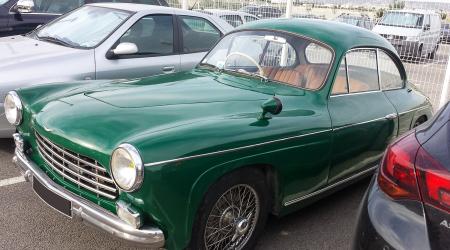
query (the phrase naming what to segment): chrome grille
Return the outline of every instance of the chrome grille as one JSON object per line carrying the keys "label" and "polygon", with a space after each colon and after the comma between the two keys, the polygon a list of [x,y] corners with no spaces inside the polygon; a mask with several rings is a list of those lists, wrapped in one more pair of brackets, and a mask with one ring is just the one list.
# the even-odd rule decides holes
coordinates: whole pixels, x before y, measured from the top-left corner
{"label": "chrome grille", "polygon": [[89,158],[63,148],[55,144],[46,138],[35,132],[36,136],[38,149],[43,159],[51,168],[65,179],[70,181],[77,185],[90,191],[95,193],[99,196],[105,197],[110,199],[114,199],[117,197],[118,191],[113,180],[105,168],[101,166],[98,162]]}

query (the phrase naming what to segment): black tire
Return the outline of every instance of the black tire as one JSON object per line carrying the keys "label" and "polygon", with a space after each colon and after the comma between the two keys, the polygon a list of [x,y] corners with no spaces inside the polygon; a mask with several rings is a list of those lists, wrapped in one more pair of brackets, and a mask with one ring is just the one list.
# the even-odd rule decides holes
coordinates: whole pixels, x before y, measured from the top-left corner
{"label": "black tire", "polygon": [[[237,247],[232,249],[253,249],[257,242],[258,237],[262,232],[266,223],[270,206],[270,198],[268,186],[266,183],[264,174],[260,170],[249,168],[236,171],[223,177],[209,188],[198,211],[192,232],[192,237],[190,247],[193,250],[202,250],[209,249],[206,245],[206,238],[210,240],[211,234],[206,237],[207,223],[211,223],[212,219],[218,221],[221,229],[227,228],[227,230],[216,230],[221,235],[221,239],[226,240],[222,244],[226,244],[237,235],[239,220],[235,214],[236,211],[241,211],[230,207],[223,209],[222,216],[210,216],[211,213],[221,211],[216,204],[226,198],[230,191],[236,188],[247,188],[254,191],[250,194],[256,194],[260,205],[258,216],[253,217],[253,224],[248,223],[248,226],[245,232],[246,235],[238,236],[243,238],[238,238],[239,243]],[[211,232],[212,227],[208,227],[208,232]],[[225,248],[225,246],[220,246],[219,249]],[[244,213],[248,210],[245,208]],[[222,236],[226,231],[227,233]]]}
{"label": "black tire", "polygon": [[424,46],[420,45],[414,56],[416,58],[413,58],[413,60],[415,59],[419,62],[423,61],[422,60],[422,55],[423,47]]}
{"label": "black tire", "polygon": [[429,52],[428,59],[434,60],[432,59],[435,59],[436,54],[437,50],[437,45],[430,54]]}

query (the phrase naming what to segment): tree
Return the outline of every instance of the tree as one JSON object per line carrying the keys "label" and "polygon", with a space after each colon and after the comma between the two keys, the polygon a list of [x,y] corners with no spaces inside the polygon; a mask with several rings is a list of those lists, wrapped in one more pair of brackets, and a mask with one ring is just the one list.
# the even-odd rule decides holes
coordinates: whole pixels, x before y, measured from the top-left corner
{"label": "tree", "polygon": [[404,9],[405,7],[405,2],[400,0],[394,0],[392,4],[389,5],[390,9]]}

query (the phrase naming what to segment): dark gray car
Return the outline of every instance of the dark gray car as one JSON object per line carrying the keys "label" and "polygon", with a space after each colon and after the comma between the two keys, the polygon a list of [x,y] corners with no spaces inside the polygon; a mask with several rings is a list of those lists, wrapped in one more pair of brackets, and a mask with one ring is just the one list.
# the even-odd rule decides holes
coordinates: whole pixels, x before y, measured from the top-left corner
{"label": "dark gray car", "polygon": [[[8,91],[28,85],[53,82],[61,82],[77,80],[134,78],[160,74],[165,74],[192,69],[223,34],[234,28],[218,17],[204,14],[197,12],[165,7],[135,4],[113,3],[97,4],[87,5],[65,15],[25,36],[16,36],[0,38],[0,53],[2,57],[0,64],[0,74],[2,78],[0,85],[0,96],[5,96]],[[13,130],[5,120],[3,103],[0,103],[0,138],[10,137]]]}

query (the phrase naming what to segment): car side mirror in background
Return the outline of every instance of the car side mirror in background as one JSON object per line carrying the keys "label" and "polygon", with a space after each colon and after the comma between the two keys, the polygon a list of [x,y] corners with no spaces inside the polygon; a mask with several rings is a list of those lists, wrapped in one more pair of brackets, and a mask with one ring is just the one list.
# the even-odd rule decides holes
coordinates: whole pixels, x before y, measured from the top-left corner
{"label": "car side mirror in background", "polygon": [[32,0],[19,0],[13,9],[15,12],[20,13],[30,13],[33,11],[34,5],[34,1]]}
{"label": "car side mirror in background", "polygon": [[121,55],[130,55],[138,53],[138,47],[133,43],[124,42],[119,44],[118,44],[116,48],[109,51],[106,56],[109,59],[113,59]]}
{"label": "car side mirror in background", "polygon": [[261,107],[263,111],[258,119],[261,120],[269,119],[272,117],[266,114],[277,115],[282,111],[283,105],[282,107],[282,103],[279,98],[274,97],[262,103]]}
{"label": "car side mirror in background", "polygon": [[430,24],[428,24],[424,26],[424,30],[426,31],[430,30],[431,27]]}

